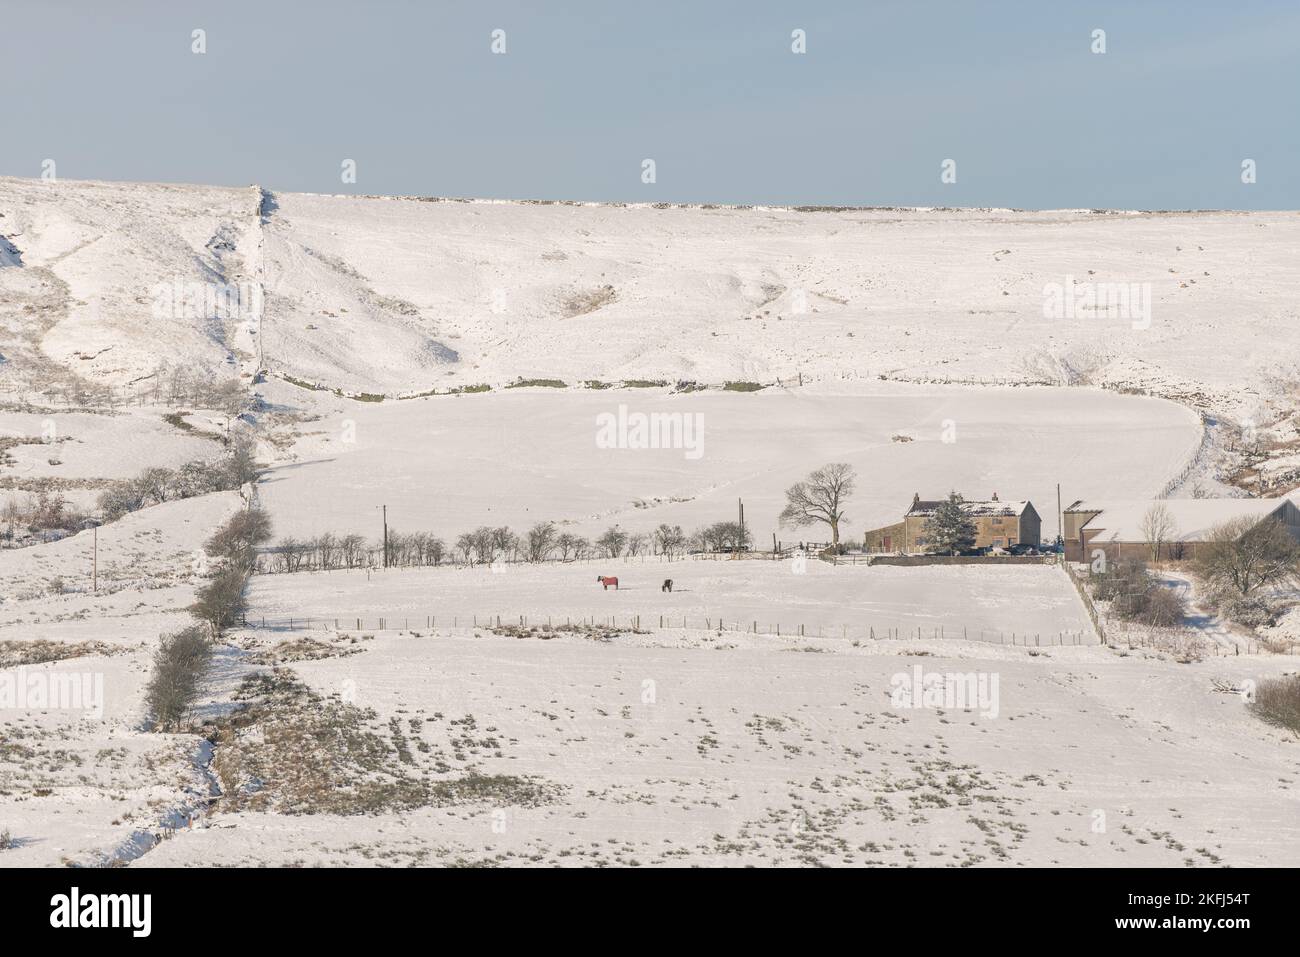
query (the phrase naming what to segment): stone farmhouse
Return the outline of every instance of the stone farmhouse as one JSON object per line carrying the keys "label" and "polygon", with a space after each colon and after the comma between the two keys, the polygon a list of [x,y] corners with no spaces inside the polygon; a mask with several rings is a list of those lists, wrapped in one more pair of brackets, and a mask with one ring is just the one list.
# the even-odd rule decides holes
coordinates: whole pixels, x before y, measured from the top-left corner
{"label": "stone farmhouse", "polygon": [[[1020,544],[1038,546],[1041,541],[1041,519],[1030,501],[1002,502],[995,491],[991,499],[984,501],[965,501],[962,507],[974,522],[976,529],[975,548],[1007,547]],[[864,550],[872,552],[914,554],[924,554],[930,550],[927,540],[927,523],[941,504],[942,500],[921,500],[918,492],[899,522],[867,531],[864,536]]]}

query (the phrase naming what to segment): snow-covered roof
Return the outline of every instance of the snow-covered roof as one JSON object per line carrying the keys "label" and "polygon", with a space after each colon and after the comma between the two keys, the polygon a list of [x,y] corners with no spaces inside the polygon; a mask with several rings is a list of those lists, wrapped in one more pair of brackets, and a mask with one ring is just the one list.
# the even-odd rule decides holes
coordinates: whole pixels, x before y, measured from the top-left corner
{"label": "snow-covered roof", "polygon": [[1203,541],[1214,527],[1230,520],[1245,517],[1263,520],[1291,500],[1285,497],[1261,499],[1178,499],[1110,501],[1084,501],[1071,506],[1071,511],[1097,511],[1101,512],[1082,526],[1085,531],[1101,531],[1095,541],[1145,542],[1149,536],[1142,528],[1146,515],[1155,504],[1166,508],[1173,522],[1173,531],[1166,537],[1175,541]]}
{"label": "snow-covered roof", "polygon": [[[994,499],[983,501],[964,501],[961,506],[966,513],[975,516],[1020,516],[1031,503],[1027,501],[1002,501]],[[906,514],[912,516],[932,516],[946,500],[915,500]]]}

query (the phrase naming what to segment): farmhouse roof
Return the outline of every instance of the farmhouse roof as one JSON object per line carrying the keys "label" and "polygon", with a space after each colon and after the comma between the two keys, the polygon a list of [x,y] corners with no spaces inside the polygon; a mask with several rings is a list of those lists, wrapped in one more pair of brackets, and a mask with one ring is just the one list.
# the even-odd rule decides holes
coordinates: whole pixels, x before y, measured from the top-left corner
{"label": "farmhouse roof", "polygon": [[[981,501],[963,501],[962,508],[967,514],[974,516],[1020,516],[1030,505],[1030,501],[999,501],[995,493],[993,499]],[[905,515],[931,517],[946,500],[921,500],[918,495]]]}

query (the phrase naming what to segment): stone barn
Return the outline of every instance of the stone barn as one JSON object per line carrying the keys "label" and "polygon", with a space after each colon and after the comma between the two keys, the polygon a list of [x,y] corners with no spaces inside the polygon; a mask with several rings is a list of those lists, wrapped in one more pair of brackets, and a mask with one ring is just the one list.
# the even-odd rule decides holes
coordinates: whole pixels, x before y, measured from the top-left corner
{"label": "stone barn", "polygon": [[1300,541],[1300,510],[1293,499],[1285,497],[1264,499],[1183,499],[1120,501],[1075,501],[1063,513],[1063,532],[1066,561],[1091,562],[1099,550],[1111,561],[1127,555],[1151,559],[1156,545],[1151,539],[1150,523],[1147,518],[1154,506],[1163,506],[1170,524],[1159,545],[1161,559],[1191,559],[1216,526],[1239,518],[1278,521]]}

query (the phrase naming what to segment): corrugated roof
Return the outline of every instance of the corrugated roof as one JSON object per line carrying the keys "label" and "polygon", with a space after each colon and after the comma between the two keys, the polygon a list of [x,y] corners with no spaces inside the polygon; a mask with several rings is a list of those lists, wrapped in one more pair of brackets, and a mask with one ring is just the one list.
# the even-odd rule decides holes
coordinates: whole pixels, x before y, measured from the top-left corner
{"label": "corrugated roof", "polygon": [[1101,531],[1094,541],[1138,542],[1147,540],[1147,534],[1142,528],[1145,517],[1154,505],[1164,505],[1172,519],[1175,531],[1167,538],[1173,541],[1203,541],[1214,527],[1233,519],[1247,517],[1263,520],[1292,499],[1283,497],[1266,499],[1182,499],[1103,501],[1087,502],[1071,508],[1078,511],[1099,509],[1100,513],[1084,524],[1083,531]]}

